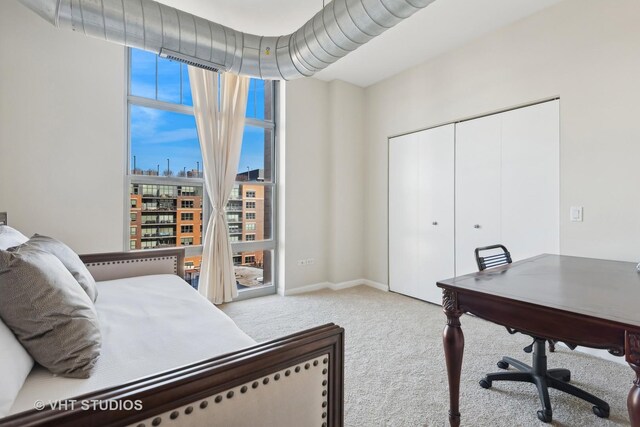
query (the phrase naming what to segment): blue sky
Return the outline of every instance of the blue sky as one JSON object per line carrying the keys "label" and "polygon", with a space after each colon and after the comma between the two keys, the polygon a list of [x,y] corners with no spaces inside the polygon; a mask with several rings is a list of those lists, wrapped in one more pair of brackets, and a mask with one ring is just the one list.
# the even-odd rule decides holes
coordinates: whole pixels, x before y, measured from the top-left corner
{"label": "blue sky", "polygon": [[[195,169],[198,161],[202,171],[202,161],[196,127],[195,118],[191,115],[132,105],[130,114],[131,120],[131,165],[133,169],[135,157],[137,167],[144,170],[156,169],[159,164],[161,172],[166,169],[169,157],[171,170],[176,174],[184,168],[188,170]],[[192,106],[192,101],[186,65],[160,58],[149,52],[132,49],[131,64],[131,95]],[[247,126],[244,133],[241,157],[238,167],[238,172],[246,172],[247,168],[254,169],[264,168],[264,143],[265,129]],[[259,80],[251,80],[247,110],[247,117],[264,119],[264,84]],[[157,87],[156,84],[156,67],[157,69]]]}

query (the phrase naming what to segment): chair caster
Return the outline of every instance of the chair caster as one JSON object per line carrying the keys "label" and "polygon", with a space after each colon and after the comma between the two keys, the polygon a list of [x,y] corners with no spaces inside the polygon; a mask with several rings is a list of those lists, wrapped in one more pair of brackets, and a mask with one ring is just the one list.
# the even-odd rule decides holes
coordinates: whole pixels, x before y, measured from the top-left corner
{"label": "chair caster", "polygon": [[508,363],[501,360],[502,361],[497,362],[497,367],[501,369],[505,369],[505,370],[509,368],[509,364]]}
{"label": "chair caster", "polygon": [[608,418],[610,413],[609,409],[600,407],[598,406],[593,406],[593,408],[592,408],[595,415],[601,418]]}
{"label": "chair caster", "polygon": [[488,389],[492,386],[491,382],[485,379],[483,379],[479,381],[479,384],[482,388],[487,389]]}
{"label": "chair caster", "polygon": [[539,420],[545,423],[549,423],[552,422],[552,411],[550,410],[538,410],[537,413]]}

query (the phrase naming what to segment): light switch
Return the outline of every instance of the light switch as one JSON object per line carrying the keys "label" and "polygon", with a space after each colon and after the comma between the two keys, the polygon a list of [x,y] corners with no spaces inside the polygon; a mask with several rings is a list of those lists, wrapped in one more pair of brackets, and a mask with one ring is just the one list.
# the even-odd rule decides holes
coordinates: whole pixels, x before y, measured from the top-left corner
{"label": "light switch", "polygon": [[570,218],[571,222],[582,222],[583,220],[583,207],[579,206],[581,207],[571,207],[570,210]]}

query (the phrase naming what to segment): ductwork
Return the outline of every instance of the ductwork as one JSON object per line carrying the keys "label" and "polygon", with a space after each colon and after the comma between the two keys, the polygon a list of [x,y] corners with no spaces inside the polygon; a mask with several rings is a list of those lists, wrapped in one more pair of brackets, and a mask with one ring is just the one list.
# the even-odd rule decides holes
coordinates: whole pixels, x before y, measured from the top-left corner
{"label": "ductwork", "polygon": [[18,0],[55,26],[123,45],[153,52],[162,56],[204,68],[266,79],[288,80],[313,75],[434,1],[430,0],[333,0],[304,25],[292,34],[277,37],[261,36],[243,33],[151,0]]}

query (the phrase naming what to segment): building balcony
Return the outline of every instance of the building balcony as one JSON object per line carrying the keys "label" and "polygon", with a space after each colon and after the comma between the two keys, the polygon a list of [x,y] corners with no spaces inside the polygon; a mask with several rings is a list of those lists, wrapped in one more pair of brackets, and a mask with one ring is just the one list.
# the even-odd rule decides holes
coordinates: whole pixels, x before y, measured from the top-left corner
{"label": "building balcony", "polygon": [[175,239],[176,237],[176,235],[170,234],[147,234],[149,235],[144,235],[140,238],[145,239],[161,239],[165,238],[170,239]]}

